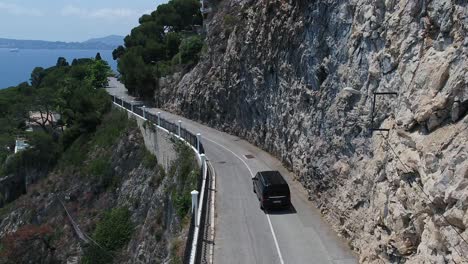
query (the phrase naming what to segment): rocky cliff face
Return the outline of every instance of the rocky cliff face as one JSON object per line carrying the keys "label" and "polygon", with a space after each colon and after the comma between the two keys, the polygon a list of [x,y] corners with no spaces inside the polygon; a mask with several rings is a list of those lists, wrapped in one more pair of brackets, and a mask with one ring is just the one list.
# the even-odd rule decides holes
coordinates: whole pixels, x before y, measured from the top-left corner
{"label": "rocky cliff face", "polygon": [[[310,197],[361,257],[363,263],[391,262],[396,263],[464,263],[468,255],[468,238],[468,118],[466,114],[468,106],[468,2],[458,0],[354,0],[350,1],[260,0],[211,1],[213,12],[207,19],[207,50],[196,67],[187,74],[166,79],[161,84],[167,108],[245,138],[277,156],[296,173],[298,179],[310,192]],[[398,95],[378,95],[372,112],[374,92],[394,92]],[[382,132],[368,133],[371,127],[391,129],[389,133]]]}

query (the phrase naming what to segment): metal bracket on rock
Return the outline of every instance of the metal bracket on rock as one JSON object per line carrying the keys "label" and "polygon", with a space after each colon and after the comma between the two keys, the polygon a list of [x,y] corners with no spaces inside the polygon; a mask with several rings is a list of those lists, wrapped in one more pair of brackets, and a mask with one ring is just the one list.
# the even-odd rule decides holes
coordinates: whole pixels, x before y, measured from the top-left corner
{"label": "metal bracket on rock", "polygon": [[391,130],[387,128],[375,128],[374,126],[375,110],[376,100],[378,95],[398,95],[398,93],[394,92],[374,92],[373,95],[374,95],[372,107],[371,118],[372,116],[371,123],[371,128],[369,128],[369,130],[371,134],[376,131],[387,132],[387,133]]}

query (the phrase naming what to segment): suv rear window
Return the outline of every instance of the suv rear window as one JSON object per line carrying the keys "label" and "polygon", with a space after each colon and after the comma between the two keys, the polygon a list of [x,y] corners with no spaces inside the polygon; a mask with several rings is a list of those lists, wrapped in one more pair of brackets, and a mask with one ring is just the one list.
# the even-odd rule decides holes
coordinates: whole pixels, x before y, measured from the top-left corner
{"label": "suv rear window", "polygon": [[273,186],[269,186],[265,189],[265,193],[264,194],[268,196],[288,196],[291,194],[287,185],[271,185]]}

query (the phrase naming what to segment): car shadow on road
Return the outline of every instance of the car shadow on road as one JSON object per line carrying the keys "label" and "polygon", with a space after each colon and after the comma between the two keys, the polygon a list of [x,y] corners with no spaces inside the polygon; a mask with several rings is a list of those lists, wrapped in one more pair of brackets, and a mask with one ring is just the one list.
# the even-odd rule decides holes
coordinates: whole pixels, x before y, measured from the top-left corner
{"label": "car shadow on road", "polygon": [[289,208],[285,209],[271,209],[265,210],[266,215],[267,214],[274,215],[281,215],[292,214],[296,214],[297,212],[293,204],[291,204],[291,206]]}

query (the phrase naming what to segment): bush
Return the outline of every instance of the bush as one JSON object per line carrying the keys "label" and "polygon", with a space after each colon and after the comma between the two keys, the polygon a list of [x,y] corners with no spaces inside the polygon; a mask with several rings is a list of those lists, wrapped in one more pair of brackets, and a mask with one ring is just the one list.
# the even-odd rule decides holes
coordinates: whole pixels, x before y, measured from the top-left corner
{"label": "bush", "polygon": [[180,52],[181,62],[185,64],[192,64],[197,62],[199,57],[199,54],[203,46],[203,42],[200,36],[193,36],[183,40],[180,46]]}
{"label": "bush", "polygon": [[92,160],[90,164],[86,168],[88,174],[92,179],[97,181],[104,188],[117,185],[118,183],[117,179],[114,176],[114,171],[109,160],[107,156],[99,157]]}
{"label": "bush", "polygon": [[189,193],[187,189],[187,192],[178,193],[173,196],[173,200],[177,215],[181,218],[183,218],[189,211],[191,207],[191,196],[190,191]]}
{"label": "bush", "polygon": [[[89,142],[89,135],[82,135],[76,140],[71,142],[71,144],[64,152],[59,162],[59,167],[63,169],[71,167],[81,167],[86,159],[89,151],[88,140]],[[64,136],[68,134],[66,132]],[[64,141],[65,139],[67,137],[64,137]]]}
{"label": "bush", "polygon": [[85,249],[85,253],[83,259],[83,263],[89,264],[112,263],[113,255],[130,241],[134,228],[130,218],[131,216],[130,211],[126,208],[115,208],[106,213],[101,221],[96,226],[96,228],[93,234],[93,238],[99,246],[95,245],[91,245]]}

